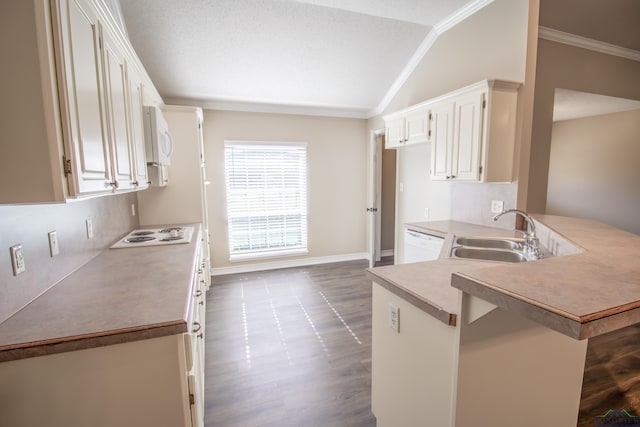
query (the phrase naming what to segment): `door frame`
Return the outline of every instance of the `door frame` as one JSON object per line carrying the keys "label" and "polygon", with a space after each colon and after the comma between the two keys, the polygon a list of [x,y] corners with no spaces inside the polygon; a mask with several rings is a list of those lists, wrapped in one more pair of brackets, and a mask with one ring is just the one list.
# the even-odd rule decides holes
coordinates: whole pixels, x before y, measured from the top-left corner
{"label": "door frame", "polygon": [[368,171],[367,192],[367,209],[374,208],[373,211],[367,211],[367,250],[370,267],[373,267],[377,261],[381,260],[381,216],[382,158],[382,148],[385,131],[383,127],[382,129],[371,130],[367,150]]}

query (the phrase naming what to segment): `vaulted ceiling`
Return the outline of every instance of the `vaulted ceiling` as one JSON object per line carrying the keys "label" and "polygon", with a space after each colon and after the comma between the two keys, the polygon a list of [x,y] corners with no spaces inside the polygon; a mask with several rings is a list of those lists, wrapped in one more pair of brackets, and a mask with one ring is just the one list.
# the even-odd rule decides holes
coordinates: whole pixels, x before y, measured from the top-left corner
{"label": "vaulted ceiling", "polygon": [[119,0],[129,35],[133,45],[163,98],[169,103],[191,103],[213,107],[229,105],[256,104],[315,108],[363,118],[379,104],[430,32],[439,24],[468,5],[480,1],[462,0],[182,0]]}
{"label": "vaulted ceiling", "polygon": [[[494,0],[157,0],[120,0],[120,6],[131,42],[166,103],[198,105],[204,107],[304,113],[356,117],[368,117],[381,111],[394,91],[425,52],[425,46],[457,21],[485,6]],[[541,0],[539,25],[640,52],[640,0]]]}

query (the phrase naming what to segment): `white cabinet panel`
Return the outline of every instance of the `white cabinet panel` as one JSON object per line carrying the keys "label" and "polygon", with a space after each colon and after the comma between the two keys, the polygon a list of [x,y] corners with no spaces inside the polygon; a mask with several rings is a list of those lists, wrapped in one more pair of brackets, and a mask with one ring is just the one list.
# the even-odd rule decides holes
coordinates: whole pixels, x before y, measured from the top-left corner
{"label": "white cabinet panel", "polygon": [[149,180],[147,170],[144,134],[144,117],[143,113],[144,97],[144,91],[145,87],[139,72],[135,67],[129,64],[128,70],[129,84],[130,127],[134,177],[134,185],[139,189],[147,188],[149,184]]}
{"label": "white cabinet panel", "polygon": [[108,33],[103,31],[102,37],[103,43],[103,58],[108,127],[108,138],[111,151],[112,177],[110,184],[115,189],[130,189],[134,187],[132,153],[129,135],[128,107],[127,90],[128,85],[126,63],[124,56],[116,42]]}
{"label": "white cabinet panel", "polygon": [[509,82],[485,81],[440,97],[431,107],[431,130],[432,136],[431,179],[436,180],[447,180],[485,182],[512,182],[517,94],[518,84]]}
{"label": "white cabinet panel", "polygon": [[60,5],[60,44],[59,54],[62,58],[61,76],[63,116],[67,119],[63,131],[67,135],[68,159],[74,172],[69,177],[73,183],[70,193],[75,195],[106,190],[110,181],[110,172],[108,142],[104,126],[102,76],[100,58],[100,32],[98,18],[94,10],[85,0],[65,0]]}
{"label": "white cabinet panel", "polygon": [[384,117],[385,123],[385,149],[397,148],[402,146],[428,142],[428,127],[429,123],[428,116],[428,109],[423,106],[417,106],[405,111],[403,111]]}
{"label": "white cabinet panel", "polygon": [[454,104],[450,102],[442,102],[433,105],[431,108],[431,128],[432,142],[431,173],[432,179],[450,179],[450,167],[453,154],[453,128]]}
{"label": "white cabinet panel", "polygon": [[457,98],[455,102],[453,147],[451,175],[457,179],[462,180],[479,180],[480,176],[480,155],[482,139],[482,125],[484,92],[478,92]]}

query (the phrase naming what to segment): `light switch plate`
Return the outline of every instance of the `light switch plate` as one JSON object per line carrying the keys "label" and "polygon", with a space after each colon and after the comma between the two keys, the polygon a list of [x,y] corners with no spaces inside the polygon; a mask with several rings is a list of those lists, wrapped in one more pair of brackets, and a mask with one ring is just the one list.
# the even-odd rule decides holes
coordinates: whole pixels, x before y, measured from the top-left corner
{"label": "light switch plate", "polygon": [[399,333],[399,318],[400,312],[399,308],[394,305],[390,303],[389,306],[389,325],[391,329],[397,333]]}
{"label": "light switch plate", "polygon": [[94,235],[93,222],[91,218],[87,218],[89,219],[86,219],[86,225],[87,239],[89,239],[93,238]]}
{"label": "light switch plate", "polygon": [[13,275],[16,276],[22,273],[26,270],[24,259],[22,253],[22,244],[18,244],[10,247],[10,251],[13,271]]}
{"label": "light switch plate", "polygon": [[59,254],[59,247],[58,243],[57,232],[56,231],[52,231],[48,233],[48,235],[50,252],[50,256],[53,257]]}
{"label": "light switch plate", "polygon": [[497,214],[503,212],[504,208],[504,202],[501,200],[492,200],[491,203],[491,212],[495,214]]}

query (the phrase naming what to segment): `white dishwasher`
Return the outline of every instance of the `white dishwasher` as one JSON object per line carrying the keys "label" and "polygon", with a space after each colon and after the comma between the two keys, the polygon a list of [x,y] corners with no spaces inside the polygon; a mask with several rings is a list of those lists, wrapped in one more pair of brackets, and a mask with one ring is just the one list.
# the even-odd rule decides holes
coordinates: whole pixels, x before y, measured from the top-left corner
{"label": "white dishwasher", "polygon": [[427,233],[406,228],[404,236],[404,250],[403,263],[408,263],[435,260],[439,257],[442,247],[444,241],[444,237],[435,236]]}

